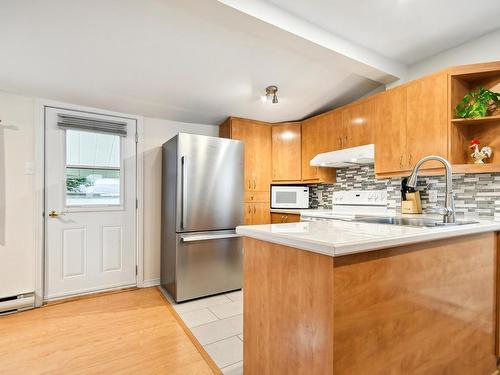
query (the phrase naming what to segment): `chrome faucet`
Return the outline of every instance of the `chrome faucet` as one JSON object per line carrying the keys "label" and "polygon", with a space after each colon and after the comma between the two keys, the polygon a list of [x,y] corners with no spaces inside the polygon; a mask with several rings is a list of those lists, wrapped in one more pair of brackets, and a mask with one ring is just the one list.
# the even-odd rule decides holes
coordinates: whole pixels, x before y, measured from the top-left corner
{"label": "chrome faucet", "polygon": [[446,174],[446,188],[445,207],[441,207],[430,212],[437,213],[443,215],[443,221],[445,224],[450,223],[455,223],[456,221],[454,198],[453,194],[452,185],[452,167],[449,161],[439,156],[428,156],[423,158],[417,163],[413,169],[411,174],[408,179],[407,186],[415,189],[417,185],[417,181],[418,173],[420,168],[425,162],[433,160],[441,162],[444,165]]}

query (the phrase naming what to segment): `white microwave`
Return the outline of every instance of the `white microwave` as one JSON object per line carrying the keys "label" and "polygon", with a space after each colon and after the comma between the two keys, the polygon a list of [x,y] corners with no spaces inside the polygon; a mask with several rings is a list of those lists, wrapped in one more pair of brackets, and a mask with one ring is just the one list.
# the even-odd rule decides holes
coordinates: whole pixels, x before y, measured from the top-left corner
{"label": "white microwave", "polygon": [[287,208],[294,209],[292,208],[302,209],[309,208],[309,187],[307,186],[276,185],[271,185],[271,208]]}

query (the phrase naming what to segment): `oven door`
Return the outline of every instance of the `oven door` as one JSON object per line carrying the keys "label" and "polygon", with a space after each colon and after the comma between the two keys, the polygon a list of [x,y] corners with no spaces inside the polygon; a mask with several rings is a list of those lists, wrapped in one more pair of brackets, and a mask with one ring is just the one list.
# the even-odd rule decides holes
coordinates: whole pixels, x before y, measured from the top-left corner
{"label": "oven door", "polygon": [[309,194],[309,188],[301,186],[271,186],[271,208],[308,208],[309,204],[308,200]]}

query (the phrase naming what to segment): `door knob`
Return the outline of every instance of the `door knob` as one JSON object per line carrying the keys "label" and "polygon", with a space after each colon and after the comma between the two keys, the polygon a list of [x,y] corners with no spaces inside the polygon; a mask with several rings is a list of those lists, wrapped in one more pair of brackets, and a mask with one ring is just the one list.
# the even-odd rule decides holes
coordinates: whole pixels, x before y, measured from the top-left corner
{"label": "door knob", "polygon": [[60,216],[65,215],[64,211],[59,213],[53,210],[47,215],[50,217],[54,218]]}

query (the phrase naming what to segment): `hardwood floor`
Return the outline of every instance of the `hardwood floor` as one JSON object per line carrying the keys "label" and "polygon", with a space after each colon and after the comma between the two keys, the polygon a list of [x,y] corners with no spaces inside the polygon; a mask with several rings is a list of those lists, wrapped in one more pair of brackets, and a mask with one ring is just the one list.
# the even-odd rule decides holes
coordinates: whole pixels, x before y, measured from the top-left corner
{"label": "hardwood floor", "polygon": [[149,288],[87,298],[49,306],[17,314],[0,317],[0,375],[60,374],[175,374],[190,375],[213,374],[214,372],[177,321],[170,307],[156,288]]}

